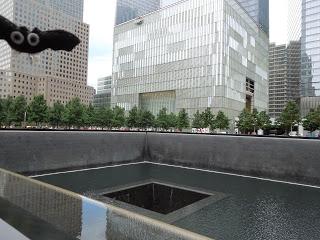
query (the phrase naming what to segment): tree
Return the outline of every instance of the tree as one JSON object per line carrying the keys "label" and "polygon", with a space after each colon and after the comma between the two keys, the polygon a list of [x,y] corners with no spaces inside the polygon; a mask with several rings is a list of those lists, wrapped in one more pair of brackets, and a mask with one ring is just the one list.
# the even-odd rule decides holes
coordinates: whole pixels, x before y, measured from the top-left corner
{"label": "tree", "polygon": [[75,126],[79,128],[83,125],[84,121],[84,107],[81,103],[80,99],[78,98],[74,98],[66,104],[64,113],[63,114],[63,120],[70,129],[71,126]]}
{"label": "tree", "polygon": [[64,106],[60,101],[56,102],[55,102],[52,108],[49,109],[48,119],[51,125],[56,127],[58,128],[61,124],[63,120]]}
{"label": "tree", "polygon": [[255,108],[254,108],[251,114],[253,122],[253,131],[256,132],[256,131],[258,127],[257,128],[258,123],[259,119],[258,121],[259,116],[258,118],[259,113],[257,109]]}
{"label": "tree", "polygon": [[253,131],[254,127],[254,120],[253,116],[250,111],[249,111],[246,109],[244,109],[239,116],[239,121],[238,119],[237,125],[239,129],[241,132],[246,134],[251,131]]}
{"label": "tree", "polygon": [[24,96],[18,96],[13,100],[13,104],[10,106],[8,115],[10,119],[11,122],[14,122],[20,126],[21,126],[21,122],[23,122],[25,117],[25,115],[27,108],[27,102]]}
{"label": "tree", "polygon": [[265,112],[267,111],[261,111],[263,112],[259,112],[257,116],[256,125],[257,129],[267,130],[271,128],[272,121],[271,123],[270,116]]}
{"label": "tree", "polygon": [[3,100],[2,102],[3,112],[3,119],[5,126],[10,126],[12,122],[13,122],[15,117],[14,118],[13,105],[14,101],[13,97],[9,96],[8,98]]}
{"label": "tree", "polygon": [[134,106],[129,112],[129,115],[127,119],[127,126],[130,128],[134,128],[139,127],[139,116],[141,113],[141,111],[136,107],[138,106]]}
{"label": "tree", "polygon": [[4,100],[2,99],[0,99],[0,128],[1,128],[6,119],[6,117],[4,105]]}
{"label": "tree", "polygon": [[112,127],[116,128],[120,128],[124,126],[125,126],[126,119],[125,116],[125,111],[124,109],[119,107],[120,106],[117,106],[113,108],[113,114],[112,123]]}
{"label": "tree", "polygon": [[155,125],[155,117],[150,111],[144,110],[140,110],[139,119],[139,127],[146,129],[147,128],[154,127]]}
{"label": "tree", "polygon": [[289,101],[291,102],[288,102],[284,110],[281,114],[278,120],[278,121],[283,129],[288,133],[288,131],[292,131],[293,126],[298,123],[299,123],[300,119],[299,109],[297,104],[295,102]]}
{"label": "tree", "polygon": [[167,119],[169,128],[175,129],[177,128],[178,120],[176,114],[172,113],[171,112],[168,116],[167,114]]}
{"label": "tree", "polygon": [[109,129],[113,128],[112,127],[113,113],[112,109],[103,107],[100,107],[95,110],[95,117],[97,126],[101,127],[103,130],[106,126]]}
{"label": "tree", "polygon": [[168,125],[170,125],[168,117],[167,110],[166,108],[162,108],[159,112],[159,113],[157,117],[157,126],[162,129],[168,130],[170,126]]}
{"label": "tree", "polygon": [[192,127],[195,128],[203,128],[204,126],[202,118],[200,113],[198,109],[197,111],[194,115],[194,118],[192,123]]}
{"label": "tree", "polygon": [[208,128],[214,124],[215,117],[210,108],[207,108],[202,114],[201,112],[201,117],[203,125],[203,128]]}
{"label": "tree", "polygon": [[187,114],[186,109],[182,109],[178,114],[177,125],[178,129],[181,131],[184,129],[189,128],[190,124],[188,113]]}
{"label": "tree", "polygon": [[312,109],[311,110],[308,114],[303,122],[303,125],[305,129],[311,132],[313,132],[319,129],[320,127],[320,108],[319,106],[316,110]]}
{"label": "tree", "polygon": [[95,110],[92,104],[89,104],[89,106],[84,108],[85,112],[84,110],[84,123],[86,126],[90,126],[90,127],[94,125],[96,125]]}
{"label": "tree", "polygon": [[27,112],[28,122],[32,122],[36,123],[37,126],[42,123],[46,121],[47,117],[47,110],[48,108],[45,100],[43,95],[38,95],[40,96],[35,96],[30,104],[29,104]]}
{"label": "tree", "polygon": [[220,129],[220,130],[224,129],[228,129],[229,127],[230,121],[226,115],[223,113],[225,112],[219,111],[216,118],[214,123],[213,126],[214,128],[212,129]]}

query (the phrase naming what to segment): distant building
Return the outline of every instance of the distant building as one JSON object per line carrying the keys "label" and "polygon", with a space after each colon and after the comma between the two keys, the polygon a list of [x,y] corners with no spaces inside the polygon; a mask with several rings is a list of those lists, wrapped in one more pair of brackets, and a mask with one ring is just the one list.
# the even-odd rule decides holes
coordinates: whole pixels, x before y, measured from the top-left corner
{"label": "distant building", "polygon": [[0,0],[0,14],[7,18],[18,25],[25,26],[31,29],[37,27],[43,30],[60,29],[64,29],[73,33],[81,39],[81,44],[71,52],[46,50],[38,55],[20,54],[12,50],[5,41],[0,41],[0,98],[5,98],[9,96],[15,97],[21,95],[25,96],[29,103],[35,95],[44,95],[48,105],[53,105],[53,103],[59,101],[64,104],[68,102],[71,98],[79,97],[84,104],[88,105],[93,102],[94,88],[87,86],[88,50],[89,26],[82,21],[83,9],[83,0],[41,0],[37,1],[31,0]]}
{"label": "distant building", "polygon": [[251,109],[256,108],[260,111],[268,109],[268,37],[239,4],[232,0],[201,0],[189,0],[177,3],[153,13],[144,16],[139,23],[135,20],[115,26],[114,43],[113,74],[112,105],[117,105],[129,110],[136,105],[157,114],[161,108],[166,107],[169,112],[177,112],[185,107],[191,117],[198,110],[202,111],[209,107],[216,112],[222,109],[232,120],[245,108]]}
{"label": "distant building", "polygon": [[111,105],[111,98],[112,80],[112,76],[107,76],[109,77],[106,77],[98,79],[98,82],[97,93],[94,97],[94,101],[93,103],[94,107],[110,107]]}
{"label": "distant building", "polygon": [[116,25],[129,21],[138,17],[149,13],[158,10],[160,7],[160,0],[117,0],[116,19]]}
{"label": "distant building", "polygon": [[320,0],[302,0],[302,23],[301,44],[302,42],[301,51],[301,104],[301,113],[303,117],[313,108],[320,106]]}
{"label": "distant building", "polygon": [[255,21],[260,26],[262,30],[268,34],[269,34],[269,0],[237,0],[246,11]]}
{"label": "distant building", "polygon": [[269,51],[269,113],[270,117],[274,118],[278,118],[285,107],[289,101],[299,101],[300,94],[299,93],[300,69],[300,41],[296,42],[290,42],[289,45],[284,44],[282,45],[270,44]]}

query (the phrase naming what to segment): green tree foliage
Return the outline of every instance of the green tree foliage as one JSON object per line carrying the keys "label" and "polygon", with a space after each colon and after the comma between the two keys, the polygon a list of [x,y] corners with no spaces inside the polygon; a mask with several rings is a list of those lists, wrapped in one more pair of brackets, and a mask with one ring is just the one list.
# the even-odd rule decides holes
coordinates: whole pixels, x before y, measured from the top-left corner
{"label": "green tree foliage", "polygon": [[119,107],[120,106],[117,106],[113,108],[113,114],[112,123],[112,127],[116,128],[120,128],[124,126],[125,126],[126,119],[125,115],[125,111],[124,109]]}
{"label": "green tree foliage", "polygon": [[157,118],[157,126],[162,129],[167,130],[170,128],[169,118],[168,117],[167,110],[168,109],[164,108],[160,110],[158,115]]}
{"label": "green tree foliage", "polygon": [[219,111],[217,115],[213,125],[214,127],[214,129],[218,129],[222,130],[223,129],[228,129],[229,127],[230,121],[226,115],[223,113],[225,112]]}
{"label": "green tree foliage", "polygon": [[155,125],[155,116],[149,111],[144,110],[140,110],[139,119],[139,127],[144,129],[154,127]]}
{"label": "green tree foliage", "polygon": [[210,108],[207,108],[202,114],[201,112],[201,117],[203,125],[203,128],[208,128],[214,124],[215,118],[215,117]]}
{"label": "green tree foliage", "polygon": [[87,107],[84,106],[84,124],[87,126],[91,126],[89,127],[96,125],[96,119],[95,110],[92,104],[91,104]]}
{"label": "green tree foliage", "polygon": [[257,128],[259,127],[257,127],[259,119],[258,121],[258,117],[259,113],[258,110],[255,108],[254,108],[251,114],[253,122],[253,130],[254,132],[259,129]]}
{"label": "green tree foliage", "polygon": [[269,116],[266,112],[267,111],[262,111],[257,114],[256,125],[257,129],[267,130],[270,129],[272,124]]}
{"label": "green tree foliage", "polygon": [[253,116],[250,111],[249,111],[246,109],[244,109],[239,116],[239,121],[238,119],[237,125],[239,129],[241,132],[246,134],[254,130],[254,120]]}
{"label": "green tree foliage", "polygon": [[42,123],[46,121],[47,117],[47,110],[48,110],[46,102],[43,95],[38,95],[40,96],[35,96],[31,103],[30,103],[28,107],[27,114],[28,122],[32,122],[36,123],[37,126]]}
{"label": "green tree foliage", "polygon": [[316,110],[312,109],[308,114],[303,122],[303,125],[305,129],[311,132],[313,132],[319,129],[320,129],[320,108],[319,106]]}
{"label": "green tree foliage", "polygon": [[204,128],[203,120],[201,115],[199,111],[199,110],[194,114],[194,118],[192,123],[192,127],[195,128]]}
{"label": "green tree foliage", "polygon": [[188,113],[187,114],[186,109],[182,109],[178,114],[177,121],[177,126],[180,131],[183,131],[181,130],[186,129],[190,127],[190,123]]}
{"label": "green tree foliage", "polygon": [[168,124],[169,128],[176,129],[178,124],[178,119],[176,115],[177,114],[171,113],[169,114],[168,114],[167,118],[168,120]]}
{"label": "green tree foliage", "polygon": [[3,112],[4,125],[9,127],[14,120],[14,116],[13,107],[14,100],[10,95],[8,98],[3,100],[2,102]]}
{"label": "green tree foliage", "polygon": [[63,121],[64,106],[61,102],[55,102],[53,106],[54,107],[49,108],[48,119],[51,125],[58,128],[62,123]]}
{"label": "green tree foliage", "polygon": [[68,127],[74,126],[80,128],[84,123],[84,113],[85,109],[81,102],[79,98],[74,98],[66,104],[65,109],[63,116],[63,120]]}
{"label": "green tree foliage", "polygon": [[300,119],[299,109],[297,104],[295,102],[289,101],[291,102],[288,102],[284,110],[281,114],[278,120],[279,123],[282,129],[286,131],[287,134],[290,131],[292,131],[293,126],[298,123],[299,123]]}
{"label": "green tree foliage", "polygon": [[112,109],[103,107],[100,107],[95,110],[95,117],[97,126],[101,127],[103,129],[107,127],[109,129],[113,128],[112,127],[113,119],[113,113]]}
{"label": "green tree foliage", "polygon": [[129,112],[129,115],[127,119],[127,126],[130,128],[136,128],[140,126],[139,121],[141,120],[141,116],[140,116],[142,112],[143,111],[139,110],[135,105]]}
{"label": "green tree foliage", "polygon": [[2,99],[0,99],[0,128],[2,127],[5,121],[6,117],[4,105],[4,100]]}
{"label": "green tree foliage", "polygon": [[27,102],[24,96],[18,96],[13,100],[13,104],[11,106],[10,104],[8,115],[10,119],[10,121],[15,123],[20,126],[21,126],[21,122],[23,122],[25,117],[25,115],[27,108]]}

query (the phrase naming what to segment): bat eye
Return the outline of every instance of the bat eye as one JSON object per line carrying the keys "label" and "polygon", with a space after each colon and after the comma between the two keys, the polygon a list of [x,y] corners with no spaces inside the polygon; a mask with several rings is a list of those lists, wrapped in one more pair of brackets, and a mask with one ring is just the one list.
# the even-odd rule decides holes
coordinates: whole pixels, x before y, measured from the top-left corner
{"label": "bat eye", "polygon": [[29,44],[34,47],[38,45],[40,41],[39,35],[35,33],[30,33],[27,38]]}
{"label": "bat eye", "polygon": [[21,45],[24,41],[25,39],[22,33],[18,31],[15,31],[11,33],[10,37],[13,42],[18,45]]}

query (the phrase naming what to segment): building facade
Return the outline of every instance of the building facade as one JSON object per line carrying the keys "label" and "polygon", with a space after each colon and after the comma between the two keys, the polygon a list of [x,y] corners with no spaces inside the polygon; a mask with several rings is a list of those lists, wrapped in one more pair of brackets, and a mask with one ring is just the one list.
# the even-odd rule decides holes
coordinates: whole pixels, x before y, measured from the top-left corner
{"label": "building facade", "polygon": [[300,96],[299,92],[300,70],[300,40],[295,42],[290,42],[287,46],[286,44],[278,45],[272,43],[269,47],[269,113],[270,117],[275,119],[279,117],[289,101],[293,101],[298,102]]}
{"label": "building facade", "polygon": [[240,4],[261,28],[264,31],[268,34],[269,34],[269,0],[237,0]]}
{"label": "building facade", "polygon": [[129,21],[138,17],[149,13],[158,10],[160,7],[160,0],[117,0],[116,19],[115,24],[117,25]]}
{"label": "building facade", "polygon": [[94,107],[111,107],[111,98],[112,80],[112,76],[108,76],[103,78],[98,79],[97,93],[94,97],[94,101],[93,103]]}
{"label": "building facade", "polygon": [[[29,102],[34,96],[43,94],[49,106],[54,104],[53,103],[59,101],[65,104],[72,98],[79,97],[83,103],[87,105],[93,101],[94,88],[87,86],[88,50],[89,26],[82,22],[83,4],[77,5],[81,1],[61,1],[47,0],[43,2],[39,1],[27,0],[22,1],[16,0],[0,0],[0,14],[6,17],[18,25],[26,26],[31,29],[38,26],[41,30],[60,29],[64,29],[73,33],[81,39],[81,43],[71,52],[47,50],[37,55],[21,54],[12,50],[6,42],[0,40],[0,97],[5,98],[9,96],[15,97],[23,94]],[[74,14],[68,15],[72,8],[67,6],[72,3],[77,4],[74,8]],[[61,7],[54,8],[56,3]],[[64,6],[63,2],[66,2]]]}
{"label": "building facade", "polygon": [[165,107],[171,112],[177,112],[182,109],[186,109],[191,117],[198,110],[202,111],[209,107],[215,112],[222,110],[233,120],[245,108],[256,108],[261,111],[268,109],[268,37],[246,13],[238,3],[232,0],[189,0],[175,4],[143,17],[143,24],[138,24],[135,20],[115,27],[113,67],[112,104],[124,107],[127,111],[136,105],[151,111],[156,115],[161,108]]}
{"label": "building facade", "polygon": [[320,105],[320,0],[302,0],[302,11],[301,44],[301,94],[303,105],[301,105],[301,113],[304,117],[310,110],[312,108]]}

